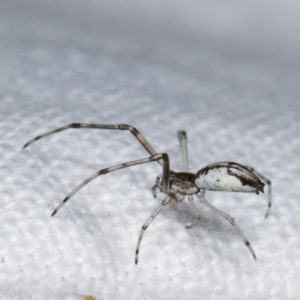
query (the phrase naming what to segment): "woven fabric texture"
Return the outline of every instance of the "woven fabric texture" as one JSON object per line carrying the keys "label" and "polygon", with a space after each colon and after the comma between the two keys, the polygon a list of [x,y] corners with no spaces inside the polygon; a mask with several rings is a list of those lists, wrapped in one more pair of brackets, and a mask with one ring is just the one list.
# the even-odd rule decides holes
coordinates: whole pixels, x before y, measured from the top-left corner
{"label": "woven fabric texture", "polygon": [[[300,160],[300,79],[299,3],[274,1],[243,3],[236,1],[209,3],[202,1],[113,1],[11,1],[1,1],[0,23],[0,299],[84,299],[89,295],[97,299],[186,299],[299,299],[300,204],[299,200]],[[39,134],[73,122],[113,124],[128,123],[139,129],[156,151],[169,153],[172,171],[182,171],[182,161],[176,132],[182,129],[188,131],[189,171],[194,172],[209,164],[220,161],[233,161],[254,167],[273,182],[273,206],[268,219],[263,218],[267,208],[267,194],[251,194],[220,192],[207,192],[206,197],[213,205],[231,215],[249,239],[258,258],[255,262],[245,245],[228,222],[208,209],[196,199],[195,203],[202,216],[201,222],[191,230],[184,227],[195,219],[187,200],[178,205],[172,202],[159,214],[146,231],[141,246],[138,266],[134,264],[135,247],[141,227],[163,200],[163,194],[154,199],[150,190],[162,170],[160,165],[154,162],[114,172],[95,179],[71,198],[53,218],[50,214],[71,190],[95,172],[109,166],[149,156],[132,134],[125,131],[87,129],[71,129],[43,139],[22,150],[24,144]]]}

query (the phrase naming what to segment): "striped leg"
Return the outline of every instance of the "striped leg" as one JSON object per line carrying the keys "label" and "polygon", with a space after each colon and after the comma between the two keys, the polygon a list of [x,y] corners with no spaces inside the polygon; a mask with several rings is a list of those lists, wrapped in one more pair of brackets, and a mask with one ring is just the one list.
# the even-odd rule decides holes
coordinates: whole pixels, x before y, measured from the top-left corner
{"label": "striped leg", "polygon": [[136,248],[135,259],[135,264],[139,263],[138,262],[138,258],[140,247],[141,242],[144,234],[146,230],[153,220],[166,205],[170,203],[171,199],[170,195],[169,197],[168,195],[163,201],[162,203],[156,210],[147,220],[142,227],[141,231],[140,232]]}
{"label": "striped leg", "polygon": [[[27,142],[23,147],[23,149],[27,147],[27,146],[40,139],[53,134],[72,128],[78,129],[79,128],[105,129],[106,129],[129,130],[135,137],[150,155],[158,154],[157,153],[152,147],[141,133],[134,127],[130,125],[126,124],[119,124],[115,125],[107,124],[98,124],[76,123],[72,123],[40,135]],[[162,161],[158,159],[158,161],[162,166]]]}
{"label": "striped leg", "polygon": [[[182,155],[184,170],[184,172],[188,172],[189,171],[188,160],[187,140],[187,135],[185,131],[178,131],[177,135],[180,143],[180,146]],[[200,214],[197,209],[193,201],[193,196],[191,195],[188,196],[189,204],[190,206],[195,213],[197,217],[195,221],[191,224],[186,226],[187,229],[191,229],[192,228],[198,224],[201,218]]]}
{"label": "striped leg", "polygon": [[65,203],[79,190],[92,180],[101,175],[118,170],[124,168],[146,163],[153,161],[157,161],[161,159],[163,162],[163,184],[162,191],[166,193],[166,195],[169,191],[169,159],[167,154],[164,153],[160,154],[156,154],[149,157],[124,163],[118,165],[103,169],[95,173],[79,185],[71,192],[67,195],[63,201],[56,207],[52,214],[53,217],[57,212],[63,205]]}
{"label": "striped leg", "polygon": [[201,216],[196,207],[193,201],[193,197],[192,195],[188,195],[188,198],[190,206],[195,213],[197,218],[196,219],[192,224],[184,226],[188,229],[190,229],[194,227],[200,222],[201,218]]}
{"label": "striped leg", "polygon": [[188,164],[188,159],[187,142],[187,135],[185,131],[178,131],[177,135],[180,143],[181,151],[183,160],[184,172],[188,172],[189,169]]}
{"label": "striped leg", "polygon": [[253,168],[249,166],[245,166],[247,169],[268,185],[268,206],[267,211],[265,217],[266,218],[268,217],[272,204],[272,185],[270,180],[261,174]]}
{"label": "striped leg", "polygon": [[230,224],[231,224],[242,239],[248,248],[252,255],[255,260],[256,260],[256,256],[251,246],[249,241],[238,226],[235,222],[235,220],[229,215],[216,208],[213,206],[205,199],[204,195],[205,194],[200,192],[197,195],[200,199],[203,204],[204,204],[210,209],[227,220],[228,220]]}

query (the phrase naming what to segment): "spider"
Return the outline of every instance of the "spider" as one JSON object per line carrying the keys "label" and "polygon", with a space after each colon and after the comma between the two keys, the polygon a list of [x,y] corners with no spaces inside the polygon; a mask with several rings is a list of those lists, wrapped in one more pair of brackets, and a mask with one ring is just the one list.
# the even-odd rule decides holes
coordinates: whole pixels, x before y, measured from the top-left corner
{"label": "spider", "polygon": [[197,225],[200,221],[201,217],[193,201],[194,194],[199,198],[201,202],[214,212],[229,221],[250,251],[256,261],[256,256],[248,240],[241,230],[230,215],[218,209],[212,205],[205,199],[205,190],[216,191],[224,191],[249,193],[253,192],[257,194],[264,191],[265,182],[268,186],[268,207],[265,217],[266,219],[270,211],[272,202],[271,187],[271,181],[251,167],[242,165],[234,162],[220,162],[208,165],[200,170],[196,173],[190,173],[188,165],[187,138],[186,131],[178,131],[177,135],[179,140],[183,160],[184,172],[175,172],[170,169],[169,159],[168,154],[156,152],[141,133],[135,127],[125,124],[112,125],[108,124],[100,124],[72,123],[40,135],[29,141],[25,144],[23,148],[44,137],[72,128],[87,128],[102,129],[129,130],[151,156],[127,162],[106,168],[99,171],[90,176],[66,196],[63,200],[55,209],[52,214],[53,217],[63,205],[79,190],[91,181],[97,177],[120,169],[129,167],[154,161],[158,162],[162,167],[162,174],[158,176],[152,189],[153,196],[156,197],[157,190],[166,195],[161,204],[146,221],[142,227],[137,242],[135,254],[135,264],[138,264],[138,258],[141,242],[145,231],[156,216],[160,213],[163,208],[173,200],[180,204],[187,196],[189,204],[196,216],[195,220],[191,225],[187,225],[186,228],[191,228]]}

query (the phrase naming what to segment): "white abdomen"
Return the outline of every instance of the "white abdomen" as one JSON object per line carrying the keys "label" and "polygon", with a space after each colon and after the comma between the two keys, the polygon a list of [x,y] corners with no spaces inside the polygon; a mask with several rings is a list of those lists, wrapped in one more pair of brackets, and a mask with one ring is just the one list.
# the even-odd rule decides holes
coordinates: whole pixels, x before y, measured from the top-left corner
{"label": "white abdomen", "polygon": [[241,165],[236,163],[226,162],[219,162],[208,166],[204,168],[197,172],[195,182],[196,186],[202,189],[216,191],[224,191],[247,192],[263,192],[264,183],[263,183],[252,173],[245,167]]}

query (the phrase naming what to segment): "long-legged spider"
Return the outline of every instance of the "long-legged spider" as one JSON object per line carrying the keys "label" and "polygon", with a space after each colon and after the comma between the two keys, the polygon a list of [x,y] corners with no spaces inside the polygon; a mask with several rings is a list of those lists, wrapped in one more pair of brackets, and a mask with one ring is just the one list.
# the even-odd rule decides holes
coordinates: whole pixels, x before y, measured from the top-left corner
{"label": "long-legged spider", "polygon": [[178,136],[180,143],[184,168],[184,172],[175,172],[170,170],[168,153],[157,153],[147,141],[143,135],[133,126],[125,124],[112,125],[100,124],[73,123],[45,133],[36,137],[25,144],[23,148],[42,138],[58,132],[72,128],[118,129],[119,130],[129,130],[146,150],[151,156],[127,162],[103,169],[95,173],[88,178],[67,195],[63,201],[56,207],[52,214],[53,217],[61,207],[65,203],[80,189],[98,176],[124,168],[153,161],[157,161],[162,167],[162,174],[158,176],[152,190],[153,196],[156,197],[156,190],[158,189],[166,195],[161,204],[147,220],[142,227],[138,238],[135,255],[135,263],[138,264],[138,256],[141,242],[145,231],[153,220],[166,205],[170,203],[172,199],[179,203],[183,201],[187,195],[191,207],[196,215],[195,221],[190,225],[185,227],[191,228],[200,222],[201,217],[193,201],[193,195],[197,196],[201,202],[214,212],[229,221],[250,251],[255,260],[256,256],[248,240],[241,230],[230,215],[216,208],[209,203],[204,196],[206,190],[215,191],[224,191],[254,193],[264,192],[264,181],[268,186],[268,206],[265,218],[269,214],[272,202],[271,189],[271,181],[251,167],[232,162],[220,162],[209,165],[201,169],[196,173],[190,173],[188,166],[187,136],[185,131],[179,131]]}

